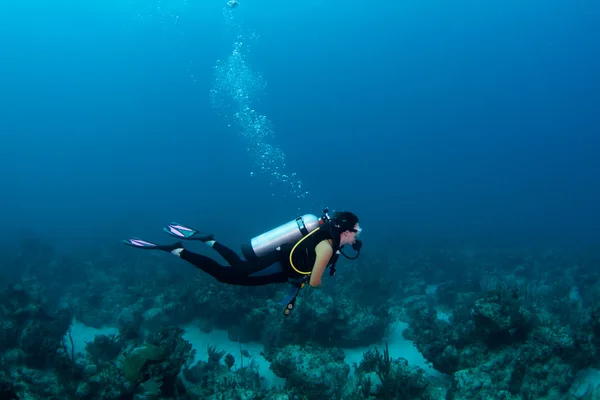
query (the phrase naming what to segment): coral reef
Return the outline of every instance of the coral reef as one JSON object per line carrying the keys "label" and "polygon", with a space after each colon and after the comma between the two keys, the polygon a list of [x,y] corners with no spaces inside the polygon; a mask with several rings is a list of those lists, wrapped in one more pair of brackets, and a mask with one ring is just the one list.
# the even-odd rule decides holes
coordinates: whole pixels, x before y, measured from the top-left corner
{"label": "coral reef", "polygon": [[[322,290],[302,289],[292,315],[284,316],[279,302],[289,288],[285,285],[266,287],[239,287],[223,285],[191,268],[182,268],[178,260],[112,249],[103,253],[87,252],[61,254],[40,240],[27,239],[14,257],[2,257],[8,279],[0,290],[0,397],[8,399],[198,399],[448,399],[501,398],[507,399],[568,398],[593,398],[598,386],[591,382],[600,344],[600,309],[595,302],[600,294],[600,273],[596,268],[599,257],[595,250],[572,250],[556,248],[478,248],[447,244],[408,246],[395,258],[362,259],[343,268]],[[402,333],[441,376],[417,366],[401,356],[393,356],[386,343],[399,320],[407,327]],[[200,354],[185,337],[183,327],[192,323],[203,332],[226,329],[228,338],[239,346],[239,351],[223,350],[209,341]],[[99,333],[84,343],[70,329],[74,320],[101,331],[105,325],[118,329],[118,333]],[[350,365],[341,349],[365,348],[361,363]],[[285,383],[280,387],[267,385],[261,363],[268,363],[271,372]],[[242,345],[258,341],[263,347],[262,357],[242,349]]]}

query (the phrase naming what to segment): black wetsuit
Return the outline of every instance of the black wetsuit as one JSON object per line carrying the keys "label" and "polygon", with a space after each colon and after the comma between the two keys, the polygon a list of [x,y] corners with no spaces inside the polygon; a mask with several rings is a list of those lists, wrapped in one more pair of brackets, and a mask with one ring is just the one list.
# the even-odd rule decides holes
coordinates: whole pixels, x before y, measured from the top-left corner
{"label": "black wetsuit", "polygon": [[[259,286],[274,283],[283,283],[306,276],[298,273],[293,269],[289,261],[289,256],[293,246],[289,245],[282,246],[280,251],[276,251],[255,261],[242,260],[233,250],[215,241],[213,248],[226,260],[229,265],[222,265],[211,258],[184,249],[180,252],[180,257],[203,271],[209,274],[222,283],[245,286]],[[294,252],[293,258],[294,266],[301,271],[309,272],[313,267],[316,257],[315,247],[320,241],[332,238],[330,232],[323,230],[312,235],[301,243]],[[337,258],[335,253],[330,262]]]}

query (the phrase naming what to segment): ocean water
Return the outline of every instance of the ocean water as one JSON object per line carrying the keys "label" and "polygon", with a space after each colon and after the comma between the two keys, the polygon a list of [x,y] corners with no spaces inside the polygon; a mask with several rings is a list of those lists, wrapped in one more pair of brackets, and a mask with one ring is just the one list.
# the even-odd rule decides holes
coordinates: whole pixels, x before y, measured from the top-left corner
{"label": "ocean water", "polygon": [[[309,212],[319,217],[324,209],[353,211],[359,216],[364,246],[358,263],[343,259],[332,282],[324,278],[326,299],[344,298],[363,307],[410,310],[409,299],[418,295],[437,312],[438,318],[453,323],[453,303],[438,296],[436,289],[452,282],[460,296],[475,292],[485,296],[499,284],[515,284],[523,301],[559,318],[589,313],[597,304],[600,206],[600,2],[455,1],[347,2],[240,0],[236,8],[222,0],[26,1],[0,2],[0,222],[0,278],[3,284],[17,284],[40,296],[50,309],[88,307],[104,321],[90,325],[75,318],[70,329],[78,353],[98,334],[117,333],[118,321],[105,316],[133,305],[164,306],[159,300],[206,275],[163,254],[141,254],[120,244],[132,235],[151,241],[166,241],[160,229],[170,221],[181,221],[210,233],[234,249],[254,236]],[[342,349],[349,364],[360,361],[365,350],[388,343],[392,357],[404,357],[433,377],[453,379],[438,372],[402,333],[410,317],[393,315],[397,327],[389,337],[366,346]],[[178,324],[203,360],[208,342],[237,355],[240,343],[230,341],[226,330],[202,331],[200,319]],[[579,398],[598,389],[596,364],[572,372],[580,377],[568,392]],[[258,355],[260,373],[274,386],[284,384]],[[263,345],[252,341],[243,345],[251,354],[259,354]],[[249,301],[267,296],[257,289]]]}

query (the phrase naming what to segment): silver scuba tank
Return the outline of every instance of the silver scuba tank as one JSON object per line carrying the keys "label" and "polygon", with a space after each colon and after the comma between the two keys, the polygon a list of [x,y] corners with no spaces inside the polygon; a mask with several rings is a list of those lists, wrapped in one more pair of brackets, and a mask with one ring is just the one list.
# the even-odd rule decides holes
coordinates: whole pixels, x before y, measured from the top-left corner
{"label": "silver scuba tank", "polygon": [[242,253],[247,261],[252,261],[275,251],[282,245],[295,243],[303,237],[317,228],[320,222],[319,218],[312,214],[306,214],[253,238],[248,242],[241,246]]}

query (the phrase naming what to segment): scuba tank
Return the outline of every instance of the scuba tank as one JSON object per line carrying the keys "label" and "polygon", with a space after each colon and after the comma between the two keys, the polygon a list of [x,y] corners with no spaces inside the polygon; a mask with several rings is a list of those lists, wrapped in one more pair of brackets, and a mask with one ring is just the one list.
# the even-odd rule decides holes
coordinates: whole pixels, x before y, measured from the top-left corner
{"label": "scuba tank", "polygon": [[312,214],[306,214],[253,238],[249,241],[241,246],[242,253],[247,261],[252,261],[276,251],[281,246],[285,244],[293,244],[297,242],[302,238],[317,228],[323,222],[323,218],[319,218]]}

